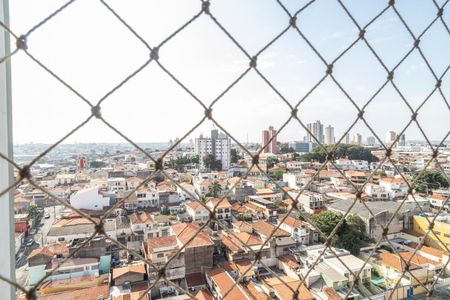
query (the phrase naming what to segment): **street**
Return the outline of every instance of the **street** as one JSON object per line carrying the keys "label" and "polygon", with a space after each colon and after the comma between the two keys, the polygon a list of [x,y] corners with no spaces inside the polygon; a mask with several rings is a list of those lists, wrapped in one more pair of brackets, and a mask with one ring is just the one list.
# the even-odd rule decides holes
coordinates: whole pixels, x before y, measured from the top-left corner
{"label": "street", "polygon": [[[20,249],[16,254],[16,282],[23,286],[27,286],[27,272],[28,268],[27,257],[33,250],[44,245],[46,236],[55,220],[61,214],[65,207],[63,206],[46,207],[43,212],[39,223],[33,228],[29,230],[34,229],[38,231],[33,235],[30,234],[27,238],[26,241],[30,238],[34,239],[34,243],[30,246],[23,245]],[[46,219],[45,216],[48,213],[50,217]]]}

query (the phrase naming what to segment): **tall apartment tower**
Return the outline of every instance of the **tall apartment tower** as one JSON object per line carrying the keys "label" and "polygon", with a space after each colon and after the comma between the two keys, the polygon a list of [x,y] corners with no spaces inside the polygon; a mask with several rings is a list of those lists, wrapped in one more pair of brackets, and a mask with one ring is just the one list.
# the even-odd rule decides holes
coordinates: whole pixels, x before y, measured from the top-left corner
{"label": "tall apartment tower", "polygon": [[195,139],[195,153],[199,156],[200,166],[202,168],[204,168],[203,161],[203,157],[207,155],[213,155],[214,158],[221,161],[222,167],[223,170],[227,170],[230,166],[231,154],[231,140],[223,133],[219,133],[217,129],[212,129],[210,137],[205,137],[201,136]]}
{"label": "tall apartment tower", "polygon": [[376,140],[374,136],[371,136],[367,137],[367,145],[375,146],[374,145],[376,144]]}
{"label": "tall apartment tower", "polygon": [[335,128],[330,125],[325,128],[325,144],[334,144],[335,142],[334,129]]}
{"label": "tall apartment tower", "polygon": [[[324,141],[324,135],[323,124],[319,121],[318,120],[313,123],[309,123],[308,122],[307,127],[309,131],[307,134],[306,139],[307,142],[310,142],[317,143],[316,139],[321,143],[325,142]],[[313,136],[316,138],[315,140],[313,137]],[[310,131],[311,133],[311,134],[309,133]]]}
{"label": "tall apartment tower", "polygon": [[361,145],[362,143],[362,135],[358,133],[354,133],[356,134],[353,134],[353,138],[352,143],[357,145]]}
{"label": "tall apartment tower", "polygon": [[390,146],[395,141],[397,136],[395,132],[393,131],[388,131],[385,136],[385,142],[387,146]]}
{"label": "tall apartment tower", "polygon": [[343,138],[343,143],[348,144],[352,143],[351,142],[350,137],[350,133],[347,133],[345,136],[344,140]]}
{"label": "tall apartment tower", "polygon": [[399,139],[398,144],[398,146],[402,147],[406,146],[406,141],[405,134],[402,134]]}
{"label": "tall apartment tower", "polygon": [[268,130],[263,130],[262,133],[262,138],[261,143],[262,143],[261,147],[264,147],[263,153],[271,153],[276,154],[277,152],[277,132],[274,128],[273,126],[270,126]]}

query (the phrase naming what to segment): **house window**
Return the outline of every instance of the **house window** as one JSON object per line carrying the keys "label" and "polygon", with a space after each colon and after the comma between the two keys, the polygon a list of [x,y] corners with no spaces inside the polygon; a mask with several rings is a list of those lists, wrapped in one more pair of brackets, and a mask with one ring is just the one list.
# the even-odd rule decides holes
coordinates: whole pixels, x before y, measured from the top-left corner
{"label": "house window", "polygon": [[164,253],[161,253],[157,254],[157,257],[160,258],[164,257]]}

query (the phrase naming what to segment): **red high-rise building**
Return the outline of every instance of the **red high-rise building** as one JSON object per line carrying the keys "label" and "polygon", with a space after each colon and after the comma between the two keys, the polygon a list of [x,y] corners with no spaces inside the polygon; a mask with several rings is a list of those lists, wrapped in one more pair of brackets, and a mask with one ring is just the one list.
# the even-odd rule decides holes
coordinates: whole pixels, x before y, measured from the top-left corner
{"label": "red high-rise building", "polygon": [[[276,139],[277,131],[272,127],[274,126],[270,126],[268,130],[263,130],[262,133],[262,147],[264,147],[263,153],[272,153],[276,154],[277,152],[277,137]],[[269,142],[270,139],[270,144]]]}

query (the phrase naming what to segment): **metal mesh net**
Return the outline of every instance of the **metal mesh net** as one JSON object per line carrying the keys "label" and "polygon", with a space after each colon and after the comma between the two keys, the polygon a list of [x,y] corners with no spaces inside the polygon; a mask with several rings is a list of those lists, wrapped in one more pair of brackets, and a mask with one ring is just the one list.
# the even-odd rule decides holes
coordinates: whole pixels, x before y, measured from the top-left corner
{"label": "metal mesh net", "polygon": [[[44,193],[51,199],[91,221],[95,227],[95,232],[32,288],[28,289],[7,278],[1,277],[0,279],[13,285],[29,299],[36,299],[38,289],[64,262],[72,257],[96,236],[101,235],[122,249],[148,264],[150,272],[156,274],[147,291],[139,297],[142,298],[159,283],[163,282],[182,293],[195,298],[189,290],[184,289],[167,278],[168,266],[178,256],[173,254],[164,266],[156,265],[140,254],[105,233],[104,219],[124,202],[118,202],[97,220],[84,212],[73,207],[66,200],[58,198],[38,184],[30,173],[30,168],[61,143],[93,119],[97,119],[124,139],[155,164],[155,170],[143,181],[132,190],[128,191],[124,201],[131,196],[141,187],[148,183],[155,174],[161,175],[210,212],[208,221],[198,228],[198,234],[213,222],[228,236],[239,241],[243,251],[253,253],[254,260],[226,293],[221,298],[225,298],[254,266],[258,265],[277,278],[288,288],[294,300],[301,298],[301,289],[310,273],[328,250],[345,267],[351,276],[352,282],[346,296],[347,298],[359,284],[365,265],[369,264],[377,248],[382,244],[390,245],[405,267],[402,275],[415,276],[411,271],[412,259],[423,245],[428,235],[434,234],[433,225],[446,203],[439,210],[433,218],[424,216],[430,227],[421,242],[415,248],[411,257],[407,258],[400,255],[397,249],[388,238],[389,226],[410,195],[420,211],[422,210],[413,193],[413,186],[421,177],[426,168],[432,164],[449,180],[437,158],[440,152],[440,146],[436,146],[431,143],[417,118],[422,108],[434,94],[438,94],[449,110],[449,104],[441,86],[450,65],[440,74],[435,71],[421,48],[420,40],[435,26],[443,26],[448,36],[450,32],[444,17],[444,9],[449,1],[439,4],[433,0],[435,15],[418,35],[414,33],[397,8],[395,1],[390,1],[365,24],[359,24],[344,1],[337,0],[342,14],[349,18],[357,29],[354,39],[332,60],[327,61],[298,23],[316,1],[312,0],[293,13],[280,0],[276,1],[279,8],[285,12],[286,18],[285,27],[256,53],[251,53],[237,40],[216,15],[213,1],[199,1],[198,11],[157,45],[152,47],[107,1],[100,1],[104,8],[108,12],[136,38],[149,54],[148,60],[127,76],[118,84],[97,101],[87,98],[33,55],[33,45],[28,45],[27,39],[41,27],[52,26],[52,19],[63,11],[69,9],[74,0],[63,5],[23,34],[17,34],[5,24],[0,25],[11,37],[15,42],[12,52],[1,58],[0,63],[4,63],[20,52],[24,54],[87,105],[90,115],[25,166],[21,166],[0,152],[0,158],[5,160],[17,170],[18,175],[13,185],[2,191],[0,195],[4,195],[25,181]],[[326,154],[326,159],[311,178],[310,182],[329,166],[333,166],[354,190],[355,196],[354,200],[331,233],[327,234],[316,228],[325,247],[305,275],[299,275],[300,284],[293,286],[288,283],[261,260],[263,250],[286,219],[294,212],[310,224],[314,224],[310,216],[301,209],[298,199],[308,186],[304,186],[295,197],[281,189],[285,197],[292,201],[291,207],[263,243],[260,249],[256,251],[231,230],[224,221],[216,218],[217,207],[254,167],[267,176],[267,180],[275,186],[279,186],[279,182],[266,173],[259,164],[260,155],[264,148],[271,143],[273,137],[255,155],[215,118],[214,110],[218,102],[239,82],[252,72],[278,96],[280,102],[287,106],[290,112],[282,126],[278,129],[277,136],[288,124],[297,123],[309,134],[313,137],[314,141]],[[139,73],[151,64],[156,65],[192,98],[192,104],[201,106],[205,115],[158,158],[154,157],[108,121],[101,113],[101,108],[108,104],[108,98]],[[165,170],[163,159],[208,119],[232,139],[231,140],[253,159],[247,171],[212,208],[208,206],[196,195],[187,190]],[[208,105],[199,97],[160,61],[160,50],[168,46],[169,42],[201,18],[207,18],[211,20],[210,26],[215,26],[248,60],[248,67]],[[383,228],[383,236],[377,241],[364,262],[364,267],[355,273],[340,257],[331,246],[334,238],[355,205],[360,202],[376,221],[376,215],[362,197],[366,184],[370,183],[382,166],[388,161],[409,187],[408,193],[401,200],[397,210],[387,222],[378,225]],[[322,63],[323,75],[304,95],[299,95],[299,100],[293,104],[287,100],[283,93],[258,66],[258,60],[265,51],[291,30],[300,39],[304,41]],[[352,123],[331,149],[322,143],[303,122],[299,113],[299,107],[326,79],[330,79],[356,110]],[[335,162],[334,151],[358,122],[362,121],[383,149],[384,156],[364,184],[354,184]],[[367,48],[385,72],[386,78],[375,92],[361,106],[347,91],[333,72],[333,67],[345,57],[347,53],[357,45],[361,45]],[[395,143],[385,144],[365,117],[365,111],[377,96],[388,86],[394,89],[406,106],[410,119],[397,137]],[[408,32],[413,45],[392,68],[388,67],[370,41],[366,36],[367,29],[388,12],[393,13]],[[412,181],[405,176],[393,156],[393,147],[400,137],[412,124],[416,124],[432,151],[432,156],[421,173]],[[419,54],[436,84],[430,87],[430,91],[417,108],[414,108],[396,83],[394,73],[412,53]],[[433,297],[433,291],[439,276],[425,283],[416,278],[416,282],[424,288],[428,297]],[[177,254],[181,253],[197,235],[195,233],[183,246],[179,248]],[[399,287],[402,276],[400,276],[393,289]],[[439,240],[446,250],[450,252],[445,243]],[[386,294],[389,299],[395,294]],[[440,274],[446,269],[447,261]],[[447,133],[443,141],[448,137]]]}

